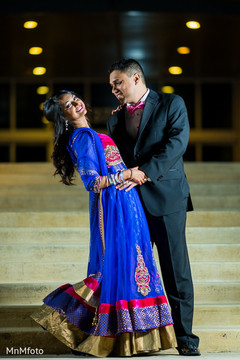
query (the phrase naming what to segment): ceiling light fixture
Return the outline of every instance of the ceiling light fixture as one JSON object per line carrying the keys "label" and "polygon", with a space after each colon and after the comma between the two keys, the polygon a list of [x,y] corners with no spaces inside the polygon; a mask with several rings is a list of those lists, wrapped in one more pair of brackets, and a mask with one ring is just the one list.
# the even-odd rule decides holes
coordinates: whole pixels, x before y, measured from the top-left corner
{"label": "ceiling light fixture", "polygon": [[171,75],[178,75],[182,74],[183,71],[181,67],[177,66],[170,66],[168,70]]}
{"label": "ceiling light fixture", "polygon": [[44,95],[48,93],[49,91],[49,87],[45,86],[39,86],[36,90],[37,94],[42,95]]}
{"label": "ceiling light fixture", "polygon": [[33,70],[33,74],[36,75],[44,75],[46,72],[46,68],[44,67],[35,67]]}
{"label": "ceiling light fixture", "polygon": [[187,27],[191,29],[199,29],[201,26],[199,22],[191,20],[192,21],[188,21],[186,24]]}
{"label": "ceiling light fixture", "polygon": [[177,52],[180,54],[189,54],[190,52],[190,48],[185,46],[182,46],[177,48]]}
{"label": "ceiling light fixture", "polygon": [[29,50],[29,54],[34,55],[40,55],[43,51],[44,50],[40,47],[31,47]]}
{"label": "ceiling light fixture", "polygon": [[24,28],[28,29],[32,29],[37,27],[38,25],[39,24],[35,21],[26,21],[23,26],[24,26]]}
{"label": "ceiling light fixture", "polygon": [[164,94],[165,93],[174,93],[175,89],[171,86],[168,85],[164,86],[161,88],[161,90]]}

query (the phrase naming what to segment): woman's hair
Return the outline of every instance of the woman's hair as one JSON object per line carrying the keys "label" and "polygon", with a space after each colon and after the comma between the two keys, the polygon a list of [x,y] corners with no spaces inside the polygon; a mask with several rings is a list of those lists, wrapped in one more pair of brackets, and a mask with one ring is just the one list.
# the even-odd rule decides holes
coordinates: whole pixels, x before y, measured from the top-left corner
{"label": "woman's hair", "polygon": [[60,181],[67,185],[73,185],[72,181],[74,176],[75,169],[72,160],[68,151],[66,147],[68,145],[68,141],[70,133],[75,129],[68,121],[68,130],[66,130],[66,125],[65,123],[67,119],[63,116],[62,106],[60,102],[61,97],[66,94],[71,94],[81,98],[79,95],[72,91],[65,90],[61,90],[56,94],[51,97],[44,102],[43,109],[44,116],[54,125],[54,148],[52,156],[53,163],[56,168],[54,175],[60,175],[61,179]]}

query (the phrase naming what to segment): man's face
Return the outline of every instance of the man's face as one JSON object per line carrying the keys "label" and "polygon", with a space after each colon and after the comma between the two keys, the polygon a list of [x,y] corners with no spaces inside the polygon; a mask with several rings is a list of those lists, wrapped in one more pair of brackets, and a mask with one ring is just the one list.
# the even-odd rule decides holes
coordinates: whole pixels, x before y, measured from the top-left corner
{"label": "man's face", "polygon": [[121,70],[115,70],[110,74],[110,78],[109,81],[112,88],[112,93],[114,94],[121,104],[129,103],[134,102],[135,96],[134,98],[136,87],[135,74],[130,77],[125,73],[120,71]]}

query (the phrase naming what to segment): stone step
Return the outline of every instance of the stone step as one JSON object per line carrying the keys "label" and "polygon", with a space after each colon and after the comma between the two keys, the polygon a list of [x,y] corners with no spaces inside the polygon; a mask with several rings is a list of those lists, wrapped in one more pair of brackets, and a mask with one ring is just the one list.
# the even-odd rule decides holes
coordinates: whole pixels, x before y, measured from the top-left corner
{"label": "stone step", "polygon": [[[52,281],[59,282],[77,282],[86,276],[87,268],[87,263],[88,257],[85,261],[69,262],[46,262],[42,263],[34,262],[32,263],[28,262],[24,263],[20,262],[0,262],[0,282],[4,283],[13,282],[46,282],[50,277]],[[237,282],[240,277],[240,262],[193,262],[191,265],[192,273],[194,281],[205,281],[203,280],[225,282],[223,281]]]}
{"label": "stone step", "polygon": [[0,174],[1,176],[5,174],[8,175],[16,175],[21,174],[25,175],[34,174],[49,174],[49,172],[53,172],[54,171],[54,167],[52,163],[50,162],[24,162],[22,163],[0,163]]}
{"label": "stone step", "polygon": [[[17,210],[30,211],[54,211],[58,210],[65,211],[73,211],[78,210],[88,211],[89,207],[89,198],[86,190],[86,194],[81,193],[77,195],[73,194],[69,195],[51,196],[44,196],[46,195],[30,197],[22,196],[0,196],[0,211],[6,210],[19,211]],[[236,208],[234,202],[232,208]]]}
{"label": "stone step", "polygon": [[188,244],[188,245],[190,260],[192,263],[197,261],[208,262],[210,261],[215,262],[225,261],[228,262],[238,262],[240,259],[240,244]]}
{"label": "stone step", "polygon": [[240,210],[240,195],[221,195],[223,196],[217,195],[201,195],[199,196],[193,195],[192,198],[195,210],[219,210],[217,209],[225,210],[229,209],[230,210]]}
{"label": "stone step", "polygon": [[199,162],[195,163],[189,162],[185,162],[185,170],[189,183],[199,183],[206,184],[210,182],[223,183],[221,182],[231,183],[235,182],[240,184],[240,166],[239,162],[223,162],[219,163],[213,162]]}
{"label": "stone step", "polygon": [[52,171],[48,174],[41,173],[37,173],[27,174],[29,173],[14,175],[5,173],[0,175],[0,185],[15,185],[17,184],[21,186],[22,185],[33,185],[43,184],[47,185],[49,184],[53,185],[59,183],[59,179],[56,177],[52,176]]}
{"label": "stone step", "polygon": [[28,327],[29,328],[38,326],[35,321],[30,318],[30,315],[40,306],[35,306],[31,305],[19,306],[16,305],[12,306],[0,306],[0,328],[24,328]]}
{"label": "stone step", "polygon": [[223,227],[240,226],[240,211],[206,211],[199,210],[201,211],[197,211],[189,212],[187,218],[187,226],[194,226],[199,227],[197,226],[210,227],[212,226],[217,227],[215,226]]}
{"label": "stone step", "polygon": [[[19,211],[17,210],[32,211],[47,211],[62,210],[60,211],[88,210],[89,206],[89,195],[87,191],[83,192],[57,195],[45,195],[31,196],[27,195],[17,196],[14,195],[0,196],[0,211],[6,210]],[[219,210],[217,209],[226,210],[240,210],[240,195],[222,195],[224,196],[216,195],[203,195],[199,196],[193,195],[192,198],[195,210],[200,210],[204,209],[209,210]]]}
{"label": "stone step", "polygon": [[[12,347],[15,349],[26,348],[42,350],[44,355],[41,355],[41,359],[49,354],[61,355],[66,354],[72,357],[69,349],[50,334],[39,327],[39,329],[33,328],[15,328],[1,329],[0,333],[1,351],[1,355],[9,357],[9,352],[6,356],[6,349]],[[197,334],[200,338],[200,350],[202,353],[207,352],[209,353],[214,352],[239,352],[239,343],[240,331],[239,327],[232,327],[225,328],[227,327],[218,328],[212,327],[211,328],[199,327],[193,328],[193,332]],[[177,351],[173,348],[170,352],[177,356]],[[162,356],[170,356],[165,351],[159,355]]]}
{"label": "stone step", "polygon": [[[0,245],[0,261],[7,262],[11,259],[11,262],[23,262],[23,263],[36,261],[41,263],[45,262],[47,263],[52,261],[53,258],[55,262],[70,262],[85,261],[88,259],[89,249],[89,242],[87,237],[85,243],[75,244],[71,244],[68,238],[66,238],[66,244],[8,244]],[[217,261],[237,262],[240,258],[240,244],[189,244],[188,247],[191,262],[202,261],[202,262]],[[157,259],[157,250],[154,246],[154,254]]]}
{"label": "stone step", "polygon": [[[64,284],[64,281],[54,282],[31,282],[25,283],[21,282],[15,283],[13,282],[0,284],[0,302],[1,306],[18,305],[39,305],[42,303],[42,299],[52,291],[58,287]],[[240,301],[240,282],[219,282],[203,281],[205,282],[194,281],[195,299],[195,303],[201,305],[209,304],[228,305],[230,304],[239,305]],[[70,279],[65,283],[73,283]],[[82,279],[79,275],[78,281]]]}
{"label": "stone step", "polygon": [[[38,330],[37,328],[17,328],[15,327],[6,329],[2,328],[0,330],[0,341],[1,345],[0,350],[0,356],[4,357],[5,356],[9,357],[14,356],[21,356],[22,359],[26,359],[33,356],[37,359],[44,359],[48,358],[48,355],[61,355],[68,354],[69,358],[73,356],[69,348],[56,339],[53,335],[45,331],[39,326]],[[21,354],[17,351],[24,350],[25,348],[30,350],[35,352],[31,353]],[[10,351],[15,351],[13,355]]]}
{"label": "stone step", "polygon": [[39,227],[0,227],[0,244],[40,244],[80,244],[84,243],[89,242],[90,234],[89,227]]}
{"label": "stone step", "polygon": [[35,212],[20,211],[16,212],[10,211],[0,212],[0,226],[9,227],[59,227],[89,227],[89,215],[87,211],[49,211],[41,212],[33,211]]}
{"label": "stone step", "polygon": [[[8,184],[4,185],[0,183],[1,184],[0,191],[0,196],[6,196],[7,193],[10,196],[22,196],[24,195],[29,197],[36,196],[54,196],[69,195],[79,195],[79,193],[88,194],[83,184],[79,178],[78,178],[75,186],[66,186],[59,182],[55,181],[54,183],[44,184],[41,183],[37,184],[24,184],[20,185],[17,180],[12,185]],[[212,196],[214,195],[223,196],[240,195],[240,183],[215,183],[204,184],[194,183],[190,184],[190,187],[192,196]],[[1,173],[0,175],[0,181],[1,179]]]}
{"label": "stone step", "polygon": [[35,260],[42,263],[50,263],[54,258],[54,262],[86,262],[88,258],[89,252],[89,244],[74,244],[48,245],[46,244],[42,245],[22,244],[20,245],[16,244],[11,245],[0,245],[0,258],[1,262],[8,262],[10,258],[12,262],[16,262],[31,263]]}
{"label": "stone step", "polygon": [[[89,227],[39,227],[0,227],[0,244],[43,244],[81,244],[89,242],[90,234]],[[221,227],[221,229],[218,227],[194,227],[188,226],[186,229],[187,240],[188,244],[231,244],[238,244],[240,239],[240,227]]]}
{"label": "stone step", "polygon": [[[0,190],[0,196],[6,196],[6,194],[10,196],[20,196],[33,197],[46,196],[44,197],[50,196],[54,197],[63,196],[84,195],[88,198],[88,194],[83,184],[82,183],[74,186],[66,186],[58,182],[54,184],[34,184],[20,185],[15,183],[14,185],[1,185]],[[228,186],[230,185],[225,185]]]}
{"label": "stone step", "polygon": [[196,305],[194,308],[194,317],[193,326],[196,327],[224,327],[239,326],[240,322],[240,305],[224,305],[214,304],[212,305],[206,304],[204,305]]}
{"label": "stone step", "polygon": [[194,292],[195,304],[203,304],[201,305],[210,304],[216,306],[216,304],[220,305],[221,304],[238,304],[239,306],[240,300],[240,282],[225,282],[208,281],[206,280],[201,282],[194,280]]}
{"label": "stone step", "polygon": [[187,226],[186,230],[187,242],[190,243],[215,243],[213,244],[220,243],[236,243],[238,244],[240,240],[240,228],[239,226],[233,227],[219,227],[221,226],[216,227],[212,226],[213,227],[207,227],[202,226],[202,227]]}
{"label": "stone step", "polygon": [[227,327],[223,326],[222,328],[208,327],[194,327],[192,331],[199,336],[200,340],[200,348],[201,352],[240,352],[239,340],[240,334],[240,330],[239,326],[234,327],[234,326]]}
{"label": "stone step", "polygon": [[[43,212],[39,211],[34,211],[30,212],[24,211],[0,211],[0,227],[76,227],[85,227],[89,226],[89,216],[88,212],[80,211],[47,211]],[[200,226],[207,227],[229,227],[240,226],[240,211],[194,211],[188,213],[187,222],[187,226],[192,226],[196,227]]]}
{"label": "stone step", "polygon": [[[232,182],[232,179],[239,183],[240,177],[240,164],[236,162],[185,162],[185,170],[189,181],[200,183],[206,183],[215,179],[219,184],[222,180],[226,180],[228,182]],[[23,175],[23,176],[31,174],[32,175],[46,175],[50,178],[55,170],[53,164],[44,162],[45,163],[0,163],[0,176],[8,175]]]}
{"label": "stone step", "polygon": [[219,183],[215,182],[213,183],[203,184],[195,183],[191,183],[190,186],[190,191],[192,196],[202,196],[200,195],[206,196],[210,196],[214,195],[225,196],[238,195],[239,197],[240,191],[240,183]]}
{"label": "stone step", "polygon": [[[228,326],[238,326],[240,323],[240,305],[211,305],[208,304],[204,305],[196,305],[194,309],[194,327],[201,326],[206,326],[206,324],[209,326],[219,327]],[[0,328],[14,328],[39,327],[30,317],[31,314],[36,311],[39,306],[34,306],[30,305],[28,306],[0,306]]]}

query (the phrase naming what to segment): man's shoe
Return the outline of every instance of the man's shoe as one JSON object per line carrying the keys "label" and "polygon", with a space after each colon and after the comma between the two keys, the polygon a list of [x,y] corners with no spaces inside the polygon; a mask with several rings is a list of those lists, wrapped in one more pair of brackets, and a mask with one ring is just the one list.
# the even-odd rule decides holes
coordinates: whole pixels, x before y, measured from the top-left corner
{"label": "man's shoe", "polygon": [[187,344],[189,345],[184,345],[181,347],[177,347],[177,349],[179,353],[179,355],[186,356],[200,356],[201,354],[195,345],[191,344]]}

